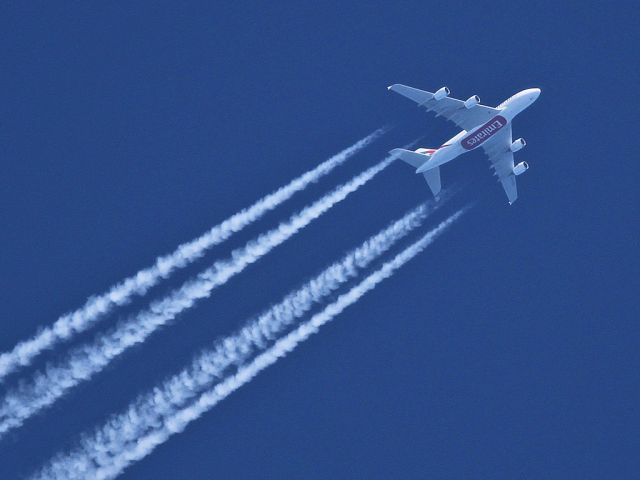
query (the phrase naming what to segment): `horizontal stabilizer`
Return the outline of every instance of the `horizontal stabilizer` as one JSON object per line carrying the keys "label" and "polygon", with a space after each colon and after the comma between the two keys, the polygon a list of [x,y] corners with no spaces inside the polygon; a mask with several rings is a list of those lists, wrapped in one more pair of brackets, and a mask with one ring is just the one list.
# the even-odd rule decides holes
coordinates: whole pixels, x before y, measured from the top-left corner
{"label": "horizontal stabilizer", "polygon": [[411,151],[399,148],[397,148],[390,151],[389,153],[395,156],[410,165],[417,169],[427,161],[430,159],[427,155],[421,154]]}
{"label": "horizontal stabilizer", "polygon": [[441,185],[440,170],[439,166],[431,169],[424,172],[423,174],[426,181],[430,189],[436,198],[441,190]]}

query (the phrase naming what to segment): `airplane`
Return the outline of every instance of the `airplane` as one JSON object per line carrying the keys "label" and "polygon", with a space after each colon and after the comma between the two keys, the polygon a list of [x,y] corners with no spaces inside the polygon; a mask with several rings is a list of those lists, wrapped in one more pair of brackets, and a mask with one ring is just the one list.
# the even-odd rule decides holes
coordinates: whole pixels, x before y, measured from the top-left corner
{"label": "airplane", "polygon": [[476,94],[463,101],[449,97],[451,91],[446,87],[442,87],[434,93],[399,84],[388,86],[388,90],[396,92],[418,103],[418,107],[423,107],[452,122],[463,130],[438,148],[419,148],[413,151],[398,148],[388,152],[415,168],[417,173],[422,173],[430,189],[436,198],[441,189],[440,166],[468,152],[480,147],[484,150],[496,175],[504,188],[510,205],[517,201],[517,192],[516,177],[525,172],[529,167],[528,163],[523,161],[514,166],[514,153],[522,149],[526,144],[523,138],[512,141],[511,125],[514,118],[537,100],[541,92],[540,88],[530,88],[515,94],[494,108],[480,104],[480,99]]}

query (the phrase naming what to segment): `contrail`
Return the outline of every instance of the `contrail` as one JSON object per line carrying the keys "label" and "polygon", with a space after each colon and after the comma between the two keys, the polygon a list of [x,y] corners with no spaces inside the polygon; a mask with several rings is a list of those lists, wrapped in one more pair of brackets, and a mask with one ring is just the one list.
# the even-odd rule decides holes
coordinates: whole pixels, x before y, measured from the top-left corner
{"label": "contrail", "polygon": [[[189,406],[175,411],[153,427],[151,431],[120,449],[116,456],[102,449],[99,444],[92,445],[92,440],[84,440],[82,449],[67,455],[62,455],[54,459],[32,478],[38,480],[89,478],[104,480],[114,478],[130,465],[148,455],[159,445],[165,442],[174,434],[182,432],[188,424],[195,420],[236,390],[253,379],[256,375],[293,350],[304,341],[348,307],[358,301],[363,295],[377,286],[383,280],[391,276],[401,267],[420,253],[464,213],[464,209],[457,212],[385,264],[346,293],[341,295],[323,310],[279,340],[270,348],[257,356],[248,364],[241,366],[236,373],[228,376],[220,383],[203,394]],[[96,452],[91,458],[87,458],[82,450],[86,451],[92,446]]]}
{"label": "contrail", "polygon": [[101,370],[112,360],[128,348],[144,341],[152,332],[195,304],[197,300],[208,297],[213,289],[223,284],[232,277],[279,245],[372,179],[394,161],[392,155],[366,170],[294,215],[287,221],[232,252],[229,259],[215,262],[213,266],[201,273],[193,280],[188,281],[163,299],[151,303],[150,307],[131,319],[121,322],[106,334],[98,335],[92,343],[73,349],[64,361],[49,365],[42,371],[36,373],[31,381],[22,383],[8,393],[0,403],[0,437],[11,429],[18,427],[29,417],[53,403],[67,391]]}
{"label": "contrail", "polygon": [[232,365],[239,365],[249,359],[257,349],[263,350],[290,325],[346,282],[355,277],[396,242],[422,224],[423,219],[443,203],[432,202],[426,205],[420,205],[346,255],[296,290],[286,295],[281,302],[271,307],[254,320],[249,322],[240,330],[216,343],[215,347],[198,355],[187,367],[132,403],[125,412],[113,417],[89,438],[82,442],[82,452],[73,453],[74,460],[67,458],[67,463],[79,464],[81,458],[85,460],[106,456],[117,457],[124,450],[129,448],[129,443],[144,435],[161,423],[163,418],[171,416],[184,405],[224,376],[225,370]]}
{"label": "contrail", "polygon": [[201,236],[178,247],[173,253],[157,258],[154,265],[140,271],[112,287],[105,293],[89,298],[83,307],[60,317],[50,326],[44,328],[33,337],[19,343],[10,351],[0,355],[0,380],[18,369],[29,365],[42,351],[53,347],[58,343],[88,329],[116,307],[126,304],[136,295],[144,295],[149,289],[168,277],[173,271],[186,266],[202,256],[207,250],[229,238],[233,234],[244,228],[284,202],[292,196],[329,173],[387,131],[386,127],[377,130],[289,183],[259,200],[255,204],[236,213]]}

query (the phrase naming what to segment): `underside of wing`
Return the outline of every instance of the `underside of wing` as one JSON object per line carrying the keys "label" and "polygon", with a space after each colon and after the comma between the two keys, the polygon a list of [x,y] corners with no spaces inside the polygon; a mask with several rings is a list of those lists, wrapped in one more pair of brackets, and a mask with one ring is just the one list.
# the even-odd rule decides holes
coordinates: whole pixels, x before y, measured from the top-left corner
{"label": "underside of wing", "polygon": [[509,204],[513,204],[517,198],[517,186],[514,171],[514,158],[510,148],[512,141],[511,126],[509,123],[508,127],[483,144],[482,147],[491,163],[491,167],[494,171],[494,175],[498,177],[508,198]]}
{"label": "underside of wing", "polygon": [[487,121],[499,113],[500,110],[477,103],[477,101],[469,101],[478,97],[472,97],[467,100],[469,107],[466,106],[464,101],[446,96],[437,100],[434,93],[421,90],[401,84],[394,84],[387,88],[418,103],[418,106],[426,108],[426,110],[436,113],[436,116],[441,116],[457,125],[462,129],[469,130]]}
{"label": "underside of wing", "polygon": [[507,196],[510,206],[517,200],[518,193],[517,192],[517,186],[515,174],[511,174],[501,178],[500,180]]}

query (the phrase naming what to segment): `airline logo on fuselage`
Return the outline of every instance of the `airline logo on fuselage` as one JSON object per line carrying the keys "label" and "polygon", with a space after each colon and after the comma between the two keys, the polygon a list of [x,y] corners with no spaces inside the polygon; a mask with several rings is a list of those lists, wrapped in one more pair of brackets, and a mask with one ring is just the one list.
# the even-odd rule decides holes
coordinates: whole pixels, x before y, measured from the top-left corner
{"label": "airline logo on fuselage", "polygon": [[475,148],[490,138],[502,128],[507,125],[507,121],[502,115],[497,115],[462,140],[461,144],[465,149],[470,150]]}

